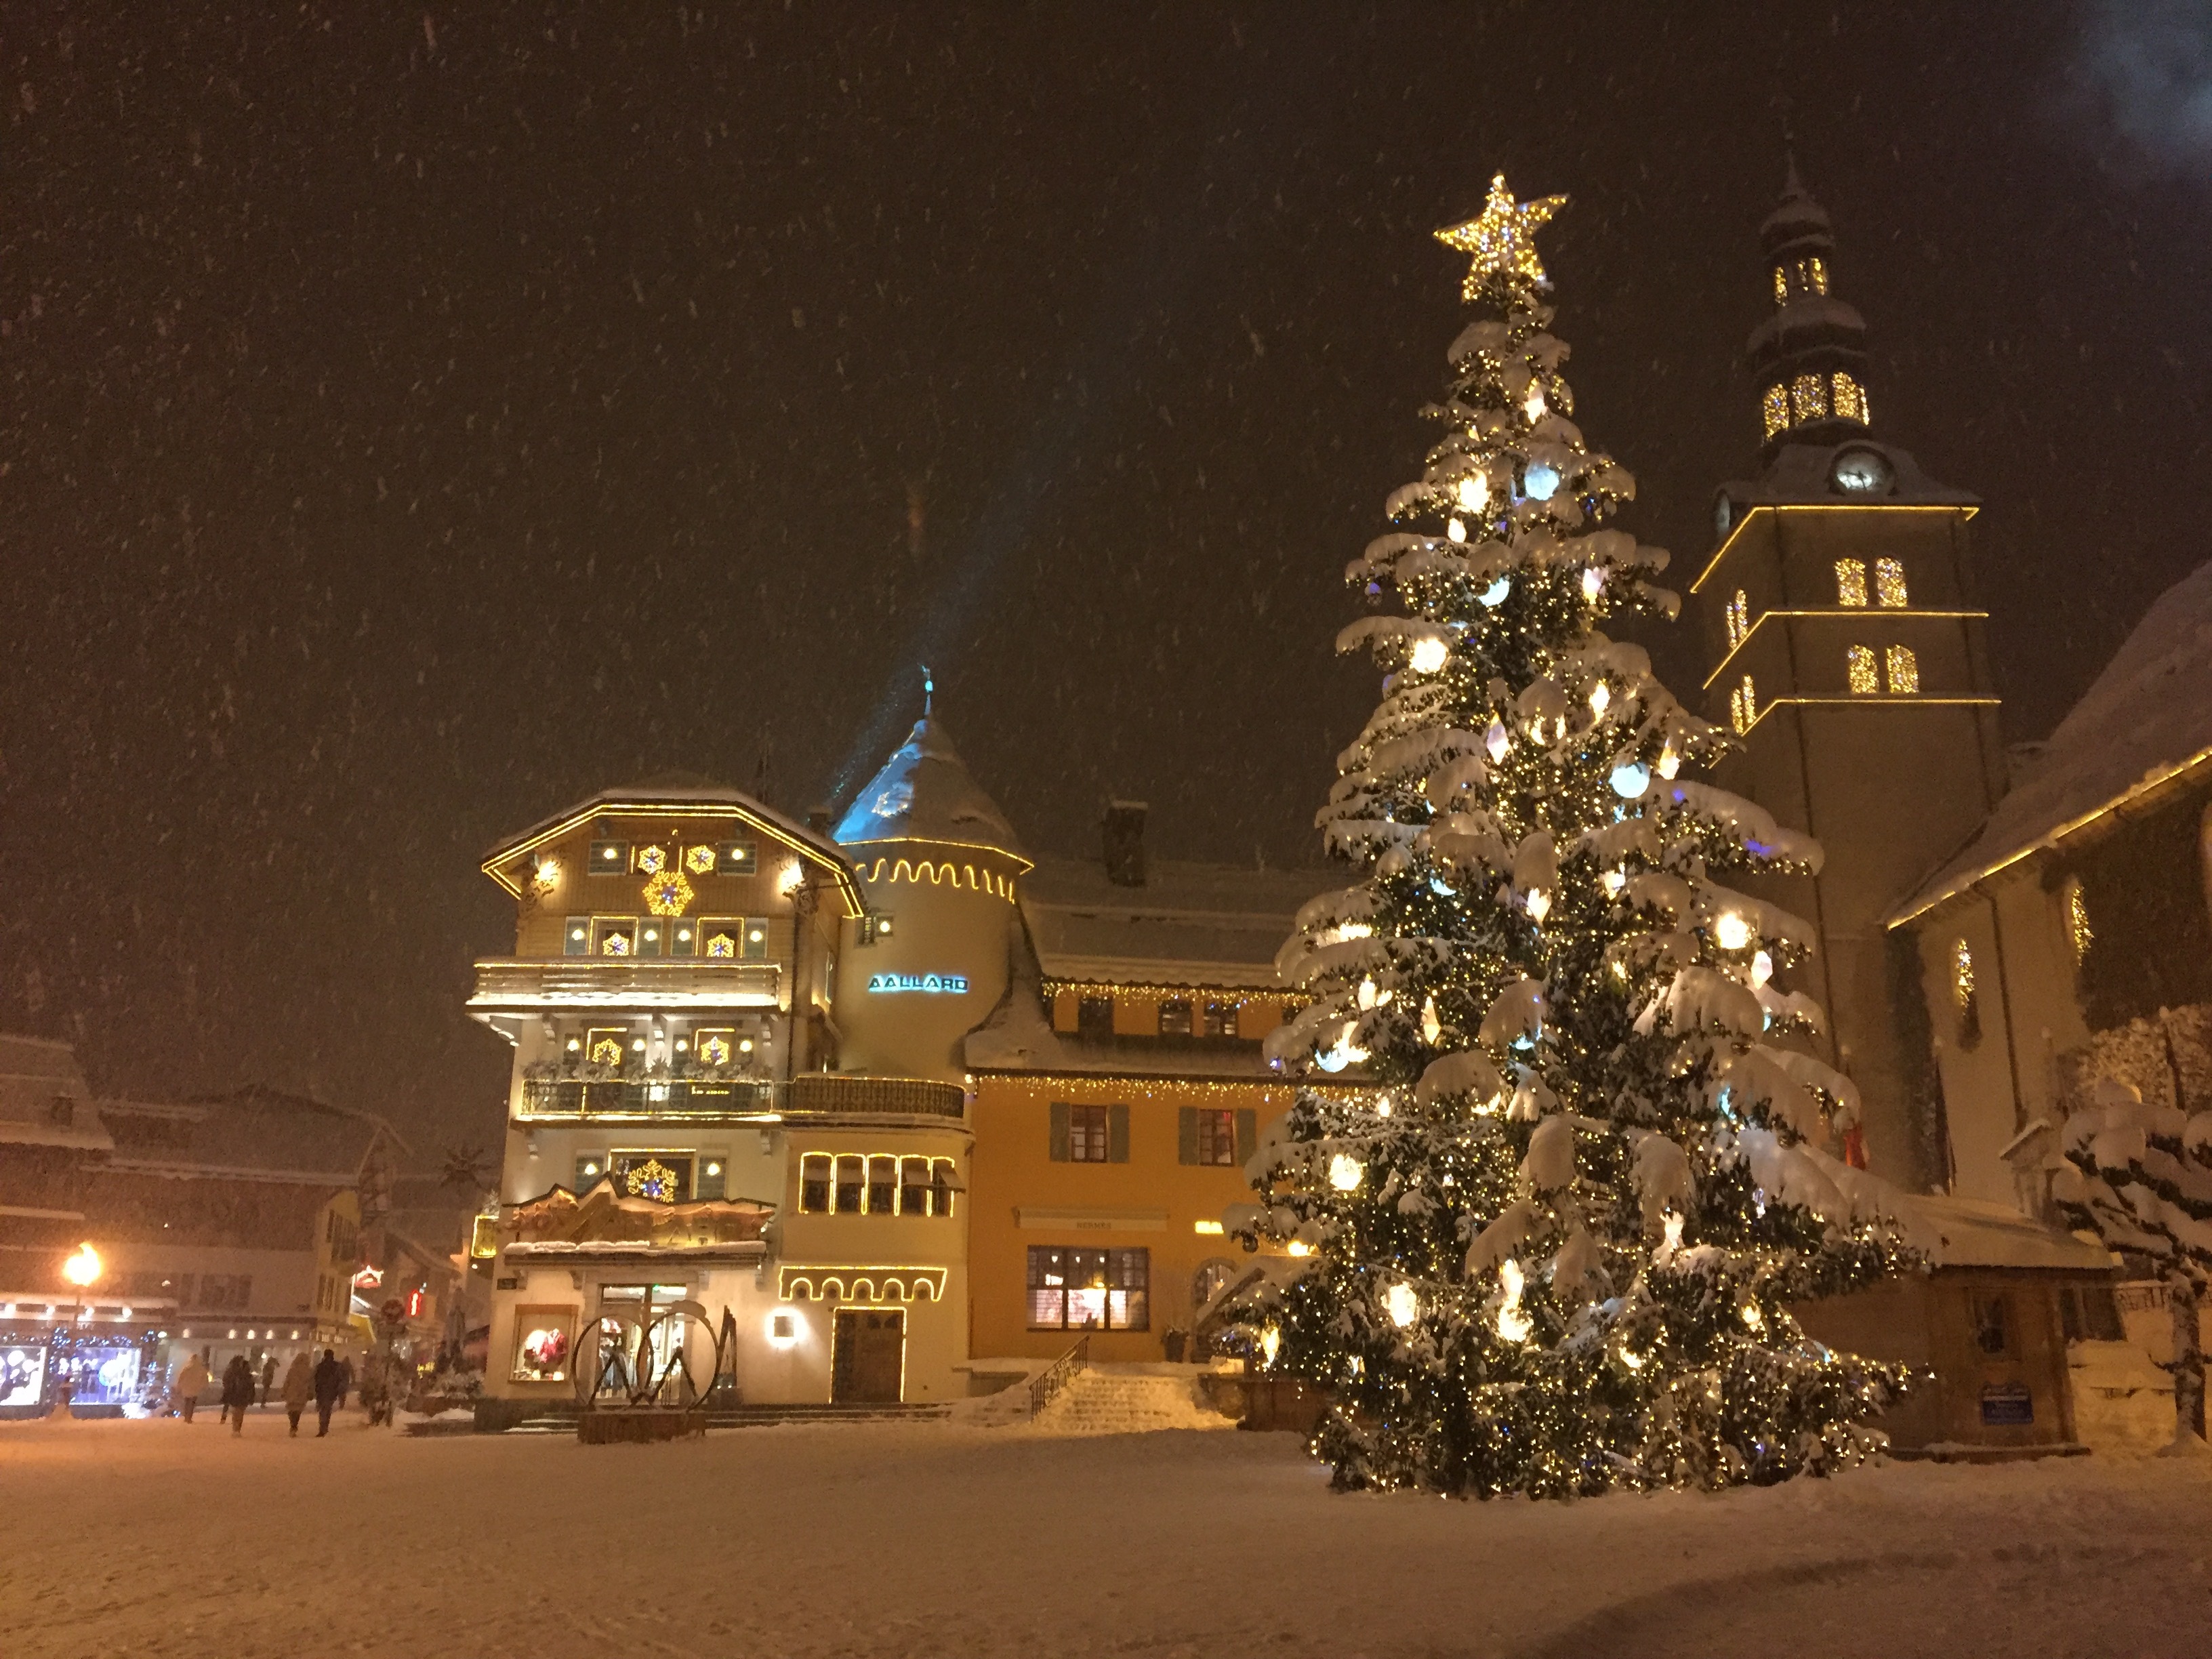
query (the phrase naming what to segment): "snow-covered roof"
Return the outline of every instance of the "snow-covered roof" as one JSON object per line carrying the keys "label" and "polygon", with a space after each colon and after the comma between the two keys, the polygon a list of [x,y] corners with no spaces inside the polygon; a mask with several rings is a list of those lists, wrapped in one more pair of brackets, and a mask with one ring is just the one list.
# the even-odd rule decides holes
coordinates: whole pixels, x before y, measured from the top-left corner
{"label": "snow-covered roof", "polygon": [[975,779],[957,753],[941,724],[926,714],[878,773],[863,786],[832,834],[841,847],[891,841],[921,841],[988,848],[1024,858],[1020,840],[996,803]]}
{"label": "snow-covered roof", "polygon": [[1864,319],[1850,304],[1828,295],[1811,295],[1794,297],[1756,326],[1747,343],[1747,352],[1756,356],[1770,342],[1781,342],[1798,335],[1829,334],[1856,336],[1865,333]]}
{"label": "snow-covered roof", "polygon": [[1143,886],[1119,885],[1109,879],[1102,860],[1041,858],[1018,889],[1020,907],[1044,977],[1048,979],[1152,983],[1223,988],[1286,988],[1273,964],[1300,907],[1316,894],[1343,884],[1340,877],[1326,871],[1264,869],[1164,860],[1148,860]]}
{"label": "snow-covered roof", "polygon": [[[408,1152],[408,1146],[384,1119],[372,1113],[260,1087],[250,1087],[223,1097],[195,1102],[186,1145],[120,1152],[111,1164],[116,1169],[185,1176],[228,1175],[350,1183],[358,1179],[380,1139],[388,1142],[398,1155]],[[112,1102],[102,1105],[119,1116],[145,1113],[149,1109],[137,1103]]]}
{"label": "snow-covered roof", "polygon": [[510,893],[520,895],[521,883],[512,870],[501,867],[517,862],[522,854],[597,816],[702,811],[736,817],[832,872],[847,896],[848,908],[857,915],[860,907],[857,888],[847,861],[830,837],[795,822],[742,791],[698,775],[669,771],[635,783],[600,791],[501,840],[488,851],[480,866]]}
{"label": "snow-covered roof", "polygon": [[0,1144],[35,1145],[83,1150],[109,1151],[113,1144],[100,1121],[71,1048],[67,1042],[0,1033]]}
{"label": "snow-covered roof", "polygon": [[1911,1207],[1911,1236],[1927,1252],[1933,1265],[1941,1267],[1996,1267],[2061,1269],[2103,1273],[2112,1272],[2115,1265],[2109,1249],[2029,1218],[2007,1205],[1935,1195],[1903,1195],[1903,1202]]}
{"label": "snow-covered roof", "polygon": [[2086,694],[2058,725],[2033,768],[2001,799],[1972,842],[1936,872],[1890,918],[1895,927],[1968,890],[1984,878],[2057,842],[2093,821],[2212,760],[2212,563],[2208,563],[2162,594]]}
{"label": "snow-covered roof", "polygon": [[[1755,507],[1802,505],[1893,507],[1945,506],[1978,507],[1980,498],[1932,479],[1907,450],[1859,435],[1838,443],[1820,445],[1784,443],[1757,479],[1730,481],[1721,489],[1734,504],[1738,524]],[[1832,469],[1836,455],[1843,449],[1874,449],[1888,461],[1893,473],[1893,488],[1880,496],[1843,493],[1832,482]]]}

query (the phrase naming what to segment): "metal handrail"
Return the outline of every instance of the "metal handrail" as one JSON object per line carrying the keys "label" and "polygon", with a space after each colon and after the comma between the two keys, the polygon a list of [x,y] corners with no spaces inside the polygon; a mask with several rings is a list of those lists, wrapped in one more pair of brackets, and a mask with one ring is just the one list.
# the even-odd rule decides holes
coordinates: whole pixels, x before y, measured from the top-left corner
{"label": "metal handrail", "polygon": [[1029,1384],[1030,1415],[1034,1419],[1047,1403],[1071,1380],[1074,1374],[1087,1364],[1091,1337],[1087,1333]]}

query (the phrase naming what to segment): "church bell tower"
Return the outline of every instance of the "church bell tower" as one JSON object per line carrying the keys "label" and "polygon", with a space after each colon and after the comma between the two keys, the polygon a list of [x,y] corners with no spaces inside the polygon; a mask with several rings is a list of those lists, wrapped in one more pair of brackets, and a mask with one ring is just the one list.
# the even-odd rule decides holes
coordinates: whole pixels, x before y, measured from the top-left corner
{"label": "church bell tower", "polygon": [[1917,958],[1893,960],[1884,921],[1892,908],[1978,829],[2002,791],[2003,759],[1979,611],[1972,592],[1968,530],[1978,498],[1929,477],[1909,453],[1874,435],[1863,318],[1832,292],[1836,246],[1830,218],[1800,183],[1792,164],[1780,204],[1761,227],[1765,286],[1773,308],[1747,343],[1762,433],[1757,477],[1723,485],[1714,507],[1715,545],[1690,587],[1707,635],[1707,717],[1735,732],[1743,750],[1721,766],[1717,780],[1821,842],[1826,860],[1817,876],[1773,879],[1769,895],[1814,924],[1818,950],[1791,977],[1828,1011],[1824,1056],[1856,1081],[1865,1105],[1862,1135],[1846,1147],[1877,1173],[1916,1191],[1942,1184],[1948,1176],[1941,1109],[1909,1023],[1920,998]]}

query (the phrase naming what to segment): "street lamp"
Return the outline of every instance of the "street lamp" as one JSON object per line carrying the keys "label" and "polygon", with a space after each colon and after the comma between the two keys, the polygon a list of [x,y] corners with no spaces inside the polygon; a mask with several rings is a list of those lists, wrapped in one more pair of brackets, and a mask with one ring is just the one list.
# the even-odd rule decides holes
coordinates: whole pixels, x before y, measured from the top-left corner
{"label": "street lamp", "polygon": [[[100,1278],[103,1269],[102,1260],[88,1241],[63,1263],[63,1276],[77,1291],[76,1306],[72,1311],[70,1344],[74,1347],[73,1327],[84,1310],[86,1291]],[[66,1364],[63,1396],[64,1414],[68,1415],[70,1398],[73,1394],[75,1382],[74,1354]]]}

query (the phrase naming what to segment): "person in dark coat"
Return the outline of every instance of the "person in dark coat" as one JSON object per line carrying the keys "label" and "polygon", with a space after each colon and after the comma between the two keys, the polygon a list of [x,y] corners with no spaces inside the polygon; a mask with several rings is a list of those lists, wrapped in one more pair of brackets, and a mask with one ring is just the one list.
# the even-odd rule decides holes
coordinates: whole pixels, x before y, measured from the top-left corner
{"label": "person in dark coat", "polygon": [[273,1352],[266,1356],[260,1375],[260,1404],[265,1410],[275,1387],[277,1370],[276,1361]]}
{"label": "person in dark coat", "polygon": [[242,1353],[234,1357],[225,1371],[222,1388],[222,1402],[234,1436],[241,1434],[246,1410],[253,1403],[255,1394],[255,1378],[250,1361]]}
{"label": "person in dark coat", "polygon": [[349,1358],[340,1362],[342,1380],[338,1397],[339,1408],[343,1409],[347,1395],[354,1388],[356,1380],[354,1368]]}
{"label": "person in dark coat", "polygon": [[332,1413],[342,1397],[344,1386],[343,1370],[332,1350],[326,1348],[321,1360],[314,1366],[313,1385],[319,1420],[318,1437],[327,1435]]}

